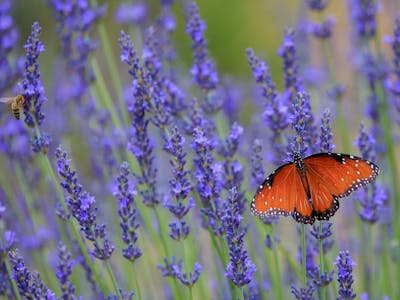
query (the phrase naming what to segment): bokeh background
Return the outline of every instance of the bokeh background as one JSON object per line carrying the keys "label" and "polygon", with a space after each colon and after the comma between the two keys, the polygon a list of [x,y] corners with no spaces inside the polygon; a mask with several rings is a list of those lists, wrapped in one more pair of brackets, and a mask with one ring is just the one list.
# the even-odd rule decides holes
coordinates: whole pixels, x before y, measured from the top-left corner
{"label": "bokeh background", "polygon": [[[295,28],[299,74],[311,96],[314,117],[318,126],[323,112],[327,108],[331,110],[335,151],[362,155],[355,144],[361,123],[369,125],[373,122],[368,114],[370,89],[363,73],[364,53],[371,50],[374,55],[381,57],[382,68],[386,68],[387,78],[394,78],[392,61],[394,56],[388,37],[392,37],[400,7],[398,1],[376,1],[377,35],[368,43],[369,48],[358,41],[350,1],[331,1],[323,12],[310,11],[305,1],[282,0],[278,1],[202,0],[197,2],[200,14],[207,27],[205,34],[210,55],[215,61],[220,78],[233,93],[234,119],[245,128],[237,157],[244,166],[246,199],[251,200],[256,186],[251,181],[250,166],[251,144],[255,138],[261,139],[263,148],[262,156],[266,176],[278,166],[270,160],[269,130],[262,120],[264,101],[247,61],[245,50],[250,47],[270,68],[270,72],[278,90],[284,90],[284,71],[281,57],[277,54],[287,28]],[[48,154],[52,167],[56,168],[54,153],[58,144],[62,144],[69,154],[81,182],[97,199],[99,208],[99,219],[107,225],[117,249],[110,261],[120,288],[140,292],[139,299],[187,299],[189,292],[171,279],[162,277],[157,267],[166,256],[159,243],[154,241],[148,229],[139,230],[139,243],[146,254],[131,269],[120,255],[121,243],[116,204],[112,199],[112,192],[115,186],[116,169],[97,178],[100,158],[91,159],[97,155],[96,138],[88,137],[92,129],[101,135],[103,129],[80,112],[79,104],[73,103],[64,109],[65,100],[58,98],[63,87],[59,38],[52,9],[47,1],[12,1],[12,15],[20,36],[14,55],[24,55],[24,44],[34,21],[38,21],[43,29],[40,38],[46,49],[39,57],[39,65],[48,101],[42,106],[46,116],[42,128],[52,136]],[[207,230],[200,227],[198,207],[190,222],[192,229],[192,236],[186,249],[186,262],[190,271],[194,262],[198,261],[204,266],[199,281],[191,290],[192,299],[271,299],[295,297],[291,292],[291,285],[302,287],[301,278],[295,277],[300,271],[300,229],[292,218],[281,218],[276,225],[265,225],[246,210],[243,214],[243,222],[247,227],[245,246],[257,268],[252,284],[238,289],[224,276],[226,263],[216,252],[215,242]],[[394,191],[390,170],[396,169],[385,154],[377,158],[383,172],[378,181],[384,185],[389,199],[377,224],[363,223],[359,217],[360,206],[353,196],[342,199],[340,209],[333,219],[332,229],[335,246],[325,257],[325,266],[330,271],[335,269],[335,260],[340,250],[349,250],[354,260],[354,288],[358,298],[361,294],[366,299],[382,299],[386,296],[396,297],[399,288],[387,288],[400,279],[398,213],[395,208],[400,201]],[[22,216],[36,214],[34,232],[23,232],[22,226],[12,223],[20,204],[13,208],[11,202],[26,196],[18,181],[12,159],[4,152],[0,158],[3,190],[10,190],[13,197],[1,199],[7,210],[0,230],[11,229],[19,234],[14,247],[19,248],[31,270],[39,270],[45,282],[59,297],[60,289],[53,275],[57,259],[57,238],[46,221],[54,221],[55,191],[48,177],[42,178],[32,193],[34,211],[22,210]],[[98,62],[115,107],[118,97],[106,59],[103,42],[99,39],[98,24],[104,25],[123,86],[129,86],[132,79],[127,72],[127,66],[119,60],[120,50],[118,40],[121,28],[127,32],[140,53],[143,46],[143,30],[154,23],[161,10],[159,0],[130,2],[146,6],[146,13],[139,23],[122,24],[115,17],[120,1],[105,1],[97,4],[107,4],[106,15],[96,22],[90,36],[99,40],[98,49],[90,56]],[[191,40],[185,30],[184,1],[176,1],[170,6],[177,25],[171,37],[176,51],[175,67],[180,74],[179,83],[187,93],[186,98],[201,97],[201,91],[188,88],[192,83],[189,71],[193,63]],[[156,129],[152,127],[151,131],[157,147],[158,188],[166,194],[170,177],[168,157],[162,150],[162,141]],[[394,154],[398,158],[399,115],[388,96],[388,113],[391,119],[391,128],[382,128],[376,147],[386,148],[387,139],[383,139],[383,132],[389,132]],[[79,266],[73,247],[69,247],[76,267],[72,276],[78,294],[86,300],[105,296],[91,291],[90,284],[83,282],[84,272]],[[332,37],[325,42],[315,38],[309,31],[309,22],[319,22],[331,15],[335,21]],[[161,223],[154,225],[155,216],[149,213],[143,219],[154,221],[153,226],[144,221],[140,228],[152,227],[167,239],[170,215],[161,209]],[[338,82],[347,89],[340,103],[329,97],[328,92]],[[33,159],[23,169],[30,181],[40,173],[37,160]],[[322,296],[314,294],[315,298],[333,299],[337,297],[337,283],[331,283]],[[0,107],[0,131],[10,120],[10,112]],[[168,240],[167,247],[178,256],[184,251],[172,241]],[[227,135],[232,120],[223,116],[221,126]],[[95,259],[99,273],[106,278],[107,268]],[[272,251],[264,244],[269,235],[276,243]],[[221,257],[229,260],[224,239],[217,242],[226,251]],[[6,91],[6,96],[16,94],[18,90],[15,85]],[[103,131],[113,140],[113,130],[109,128]],[[136,272],[136,284],[130,281],[131,272]],[[282,281],[283,293],[279,294],[277,281]],[[276,274],[276,260],[280,268],[280,276]],[[23,243],[29,237],[37,242]],[[334,71],[334,81],[329,70],[330,65]],[[145,206],[139,204],[138,211],[145,210]],[[109,279],[104,279],[107,286],[112,286]],[[124,147],[112,144],[121,152]],[[191,148],[188,135],[186,148]],[[338,119],[341,110],[345,119]],[[192,162],[194,154],[187,155]]]}

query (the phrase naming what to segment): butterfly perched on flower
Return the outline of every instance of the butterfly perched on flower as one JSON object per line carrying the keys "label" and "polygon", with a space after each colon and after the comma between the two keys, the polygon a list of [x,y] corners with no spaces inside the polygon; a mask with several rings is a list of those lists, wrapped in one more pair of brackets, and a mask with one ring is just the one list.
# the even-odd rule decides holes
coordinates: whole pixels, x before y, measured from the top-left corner
{"label": "butterfly perched on flower", "polygon": [[339,207],[339,198],[347,196],[356,190],[374,181],[379,173],[379,167],[375,164],[367,160],[351,155],[336,153],[320,153],[309,156],[303,159],[298,153],[294,153],[292,162],[282,165],[266,178],[264,182],[259,186],[251,204],[251,213],[259,217],[264,217],[282,215],[286,216],[291,215],[297,222],[313,224],[315,219],[322,220],[327,220],[335,214]]}

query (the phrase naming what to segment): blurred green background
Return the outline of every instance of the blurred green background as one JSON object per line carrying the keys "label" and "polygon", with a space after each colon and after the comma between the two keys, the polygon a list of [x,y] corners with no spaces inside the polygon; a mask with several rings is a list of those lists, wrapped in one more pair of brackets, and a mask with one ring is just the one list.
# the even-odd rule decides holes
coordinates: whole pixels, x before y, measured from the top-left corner
{"label": "blurred green background", "polygon": [[[250,1],[236,0],[203,0],[198,2],[201,16],[207,24],[206,36],[209,44],[209,49],[216,62],[221,74],[228,74],[243,79],[250,80],[251,76],[244,52],[247,47],[251,48],[270,64],[274,80],[278,83],[278,87],[282,86],[281,61],[276,53],[282,39],[284,29],[288,27],[298,27],[300,20],[310,19],[315,21],[320,20],[322,16],[308,12],[304,1],[280,0],[254,0]],[[47,55],[54,55],[58,47],[58,42],[55,31],[55,25],[50,8],[46,1],[15,0],[13,6],[15,21],[21,33],[20,44],[22,45],[29,33],[31,24],[35,21],[39,21],[43,29],[42,37],[48,53],[41,56],[42,62],[47,68],[42,67],[43,77],[52,76],[47,63],[51,62]],[[332,1],[324,11],[323,16],[332,15],[336,21],[332,45],[337,56],[345,56],[350,54],[349,45],[351,38],[349,30],[349,8],[348,1]],[[190,67],[192,60],[189,38],[186,34],[181,0],[174,3],[174,12],[177,19],[177,28],[174,36],[179,58],[185,66]],[[397,9],[396,1],[390,0],[380,4],[378,16],[380,35],[391,34]],[[111,38],[115,37],[114,49],[118,55],[118,46],[117,42],[118,34],[122,26],[114,21],[114,12],[120,1],[102,1],[108,8],[105,23]],[[145,2],[149,7],[150,21],[154,21],[159,11],[159,0],[146,0]],[[319,61],[321,54],[317,53],[310,53],[312,60]],[[346,74],[346,66],[343,66],[342,73]],[[337,61],[345,61],[341,57],[337,57]]]}

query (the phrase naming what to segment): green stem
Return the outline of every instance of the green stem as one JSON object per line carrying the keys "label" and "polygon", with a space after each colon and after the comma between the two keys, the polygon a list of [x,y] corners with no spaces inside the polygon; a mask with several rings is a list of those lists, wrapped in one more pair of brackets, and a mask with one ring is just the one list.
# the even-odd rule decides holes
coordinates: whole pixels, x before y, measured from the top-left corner
{"label": "green stem", "polygon": [[[111,41],[108,34],[102,19],[97,26],[100,38],[101,46],[104,51],[105,57],[105,61],[107,65],[110,75],[113,87],[114,87],[117,98],[119,103],[117,104],[121,107],[121,111],[123,118],[124,122],[127,123],[129,119],[128,113],[125,109],[125,104],[122,99],[122,89],[120,73],[115,62],[115,55],[111,46],[117,41],[115,40]],[[95,0],[91,0],[91,5],[96,6],[98,2]]]}
{"label": "green stem", "polygon": [[[344,152],[349,153],[350,149],[350,145],[348,137],[347,122],[344,116],[343,109],[343,103],[342,98],[338,99],[337,116],[337,121],[336,125],[338,126],[342,143],[342,145]],[[328,70],[331,84],[333,85],[337,84],[337,82],[334,65],[332,58],[333,57],[330,42],[329,40],[323,40],[322,45],[323,47],[324,57],[327,63]]]}
{"label": "green stem", "polygon": [[[384,224],[386,225],[382,225],[382,239],[383,239],[382,243],[383,247],[382,252],[383,267],[379,269],[384,270],[384,271],[379,273],[378,276],[381,280],[381,284],[379,285],[381,288],[381,293],[387,291],[391,291],[391,297],[389,297],[394,299],[396,295],[398,295],[400,291],[398,286],[396,290],[391,287],[396,286],[394,282],[393,283],[393,278],[399,278],[390,271],[392,270],[390,261],[391,259],[391,254],[389,248],[389,243],[387,233],[387,226],[389,225]],[[387,272],[388,274],[386,279],[382,274]],[[399,267],[396,268],[399,269]]]}
{"label": "green stem", "polygon": [[[319,222],[319,240],[318,238],[319,250],[320,268],[320,274],[322,275],[324,272],[324,259],[323,246],[323,242],[321,238],[320,238],[322,235],[322,230],[323,222],[321,219]],[[320,292],[321,300],[325,299],[325,295],[323,287],[322,289],[321,287]]]}
{"label": "green stem", "polygon": [[143,299],[142,298],[140,288],[140,286],[138,282],[137,277],[135,272],[132,272],[133,279],[135,284],[136,292],[134,293],[136,293],[139,300]]}
{"label": "green stem", "polygon": [[[164,252],[167,258],[170,258],[166,240],[165,240],[164,236],[161,232],[161,227],[162,229],[161,223],[161,219],[159,213],[157,209],[159,207],[154,207],[153,209],[157,222],[157,223],[159,230],[159,238],[164,249]],[[178,296],[182,293],[179,293],[180,289],[179,290],[178,284],[176,280],[173,280],[173,282],[171,285],[174,295],[174,299],[178,299]]]}
{"label": "green stem", "polygon": [[[320,238],[318,239],[319,243],[319,251],[320,267],[321,275],[324,271],[324,261],[323,246],[322,239]],[[323,221],[320,220],[319,223],[319,234],[321,238],[322,232],[322,225]]]}
{"label": "green stem", "polygon": [[302,252],[302,282],[304,287],[306,287],[307,278],[306,277],[306,247],[305,230],[305,226],[306,225],[302,224],[301,230],[301,234]]}
{"label": "green stem", "polygon": [[364,225],[363,223],[360,227],[361,231],[360,235],[362,240],[361,241],[361,248],[362,246],[361,252],[360,261],[361,259],[360,266],[362,269],[361,271],[363,275],[362,277],[363,281],[363,289],[368,291],[369,289],[369,282],[368,278],[369,278],[368,272],[367,259],[367,250],[368,248],[366,239],[366,235]]}
{"label": "green stem", "polygon": [[[212,232],[210,228],[208,231],[212,242],[213,246],[217,253],[220,261],[222,265],[223,265],[226,260],[225,259],[224,254],[220,248],[220,247],[215,236]],[[215,262],[214,267],[218,274],[216,277],[219,283],[219,286],[220,290],[222,296],[223,295],[223,291],[221,290],[223,285],[222,278],[224,278],[223,274],[221,274],[221,271],[219,267],[218,269],[218,263],[217,258],[213,255]],[[231,299],[232,297],[232,289],[231,292]]]}
{"label": "green stem", "polygon": [[111,101],[112,97],[107,89],[107,85],[102,75],[100,68],[96,59],[92,58],[90,61],[94,73],[96,77],[95,85],[99,92],[98,95],[102,100],[104,105],[110,113],[112,122],[117,128],[122,130],[124,128],[122,123],[115,108],[116,107]]}
{"label": "green stem", "polygon": [[374,285],[375,276],[374,271],[375,273],[374,262],[374,240],[373,229],[372,225],[368,225],[368,238],[369,258],[369,266],[370,264],[369,271],[368,294],[371,299],[374,299],[375,292],[374,288],[375,284]]}
{"label": "green stem", "polygon": [[[41,214],[35,210],[34,205],[34,200],[25,180],[23,174],[21,166],[19,162],[16,162],[14,166],[15,173],[17,180],[19,184],[24,197],[27,208],[29,212],[29,216],[22,218],[25,219],[21,223],[25,229],[25,232],[31,232],[35,234],[37,225],[43,223],[43,218]],[[36,266],[40,271],[42,275],[45,282],[48,282],[48,284],[55,287],[59,285],[56,279],[53,275],[49,273],[49,269],[44,267],[41,259],[44,256],[36,251],[32,251],[32,256]],[[27,220],[30,225],[27,225]],[[29,228],[26,227],[29,226]]]}
{"label": "green stem", "polygon": [[[3,190],[5,194],[11,209],[15,214],[17,217],[19,224],[21,224],[24,228],[24,232],[28,232],[29,229],[26,223],[26,217],[22,214],[23,210],[19,207],[17,205],[13,192],[11,188],[13,186],[9,180],[8,181],[8,176],[7,176],[2,172],[0,172],[0,179],[2,190]],[[4,164],[1,165],[4,166]],[[17,180],[19,183],[18,179]]]}
{"label": "green stem", "polygon": [[278,245],[279,249],[279,252],[283,255],[285,259],[293,270],[298,278],[301,280],[302,279],[302,275],[301,271],[298,266],[298,262],[293,259],[293,255],[286,250],[282,245]]}
{"label": "green stem", "polygon": [[162,229],[161,223],[161,219],[158,212],[157,207],[154,207],[153,209],[157,222],[157,223],[159,230],[159,237],[162,245],[164,249],[164,252],[169,259],[169,253],[166,240],[165,239],[163,234],[161,234],[161,227]]}
{"label": "green stem", "polygon": [[[388,165],[388,175],[393,191],[392,203],[394,208],[395,214],[400,212],[399,208],[400,208],[399,204],[400,200],[398,188],[398,182],[397,161],[393,141],[391,132],[392,128],[391,120],[389,118],[387,101],[383,87],[381,82],[377,90],[379,102],[378,108],[381,121],[382,128],[384,133],[384,140],[386,145]],[[400,233],[400,227],[397,227],[397,233]]]}
{"label": "green stem", "polygon": [[109,259],[105,261],[106,268],[113,285],[115,292],[118,297],[118,298],[122,299],[122,297],[120,291],[118,287],[117,280],[116,282],[115,276],[111,267]]}
{"label": "green stem", "polygon": [[[392,126],[388,110],[388,102],[383,81],[378,81],[376,92],[377,94],[378,102],[379,122],[383,131],[385,146],[386,144],[387,173],[386,173],[392,189],[392,197],[389,198],[394,200],[390,204],[394,211],[393,216],[400,214],[400,195],[398,186],[399,178],[396,154],[395,151],[395,147],[392,136]],[[383,61],[382,54],[380,48],[380,38],[378,28],[373,40],[379,63]],[[395,226],[394,224],[395,237],[400,236],[400,222],[394,219]],[[383,273],[385,282],[391,281],[387,275],[391,273],[390,269]],[[370,53],[372,53],[371,44],[368,44]],[[398,275],[400,275],[400,268],[396,268]],[[393,264],[389,264],[390,268],[394,267]]]}
{"label": "green stem", "polygon": [[272,225],[270,225],[266,227],[269,228],[269,232],[271,239],[271,250],[273,255],[274,271],[274,277],[276,286],[275,293],[276,299],[283,299],[283,291],[282,284],[280,267],[278,255],[278,251],[274,238]]}
{"label": "green stem", "polygon": [[193,295],[192,286],[190,286],[188,287],[189,293],[189,299],[192,300],[193,300]]}

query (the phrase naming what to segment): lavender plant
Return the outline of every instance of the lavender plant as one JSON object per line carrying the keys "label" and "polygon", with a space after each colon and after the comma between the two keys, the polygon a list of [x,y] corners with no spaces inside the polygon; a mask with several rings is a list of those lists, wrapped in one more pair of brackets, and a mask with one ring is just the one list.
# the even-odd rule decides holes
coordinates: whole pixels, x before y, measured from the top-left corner
{"label": "lavender plant", "polygon": [[[397,150],[400,126],[394,126],[399,108],[399,20],[395,13],[398,8],[394,1],[350,0],[347,11],[328,0],[306,0],[298,8],[292,5],[273,6],[279,18],[259,17],[266,9],[234,2],[216,4],[212,6],[205,2],[163,0],[149,4],[145,1],[110,3],[91,1],[52,0],[42,3],[44,10],[21,11],[22,5],[6,0],[0,3],[0,98],[21,93],[26,99],[21,120],[14,120],[9,106],[0,104],[0,298],[11,299],[305,299],[353,299],[358,295],[372,298],[396,298],[400,291],[396,280],[400,277],[399,252],[399,206]],[[381,171],[376,183],[341,201],[341,207],[331,219],[296,228],[296,220],[274,217],[259,219],[251,217],[247,202],[273,169],[292,158],[287,153],[300,152],[301,156],[334,151],[361,156],[378,164]],[[391,35],[388,43],[382,43],[381,36]],[[317,79],[310,70],[319,70]],[[272,184],[281,184],[277,175]],[[21,46],[19,36],[27,42]],[[272,0],[262,4],[270,7]]]}

